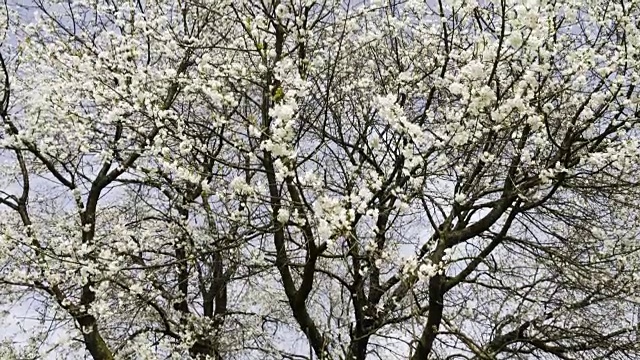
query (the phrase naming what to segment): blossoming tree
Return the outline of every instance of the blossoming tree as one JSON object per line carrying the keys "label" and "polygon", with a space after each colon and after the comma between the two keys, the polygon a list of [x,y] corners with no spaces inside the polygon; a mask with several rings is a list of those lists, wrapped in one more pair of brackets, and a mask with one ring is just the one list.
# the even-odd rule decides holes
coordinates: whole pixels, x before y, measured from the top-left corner
{"label": "blossoming tree", "polygon": [[164,359],[168,358],[223,359],[633,359],[640,356],[637,309],[640,286],[640,183],[640,94],[636,86],[640,76],[639,1],[401,0],[348,2],[328,0],[151,0],[35,0],[5,3],[2,19],[0,131],[0,299],[7,307],[27,303],[39,323],[29,329],[28,343],[4,341],[2,358]]}

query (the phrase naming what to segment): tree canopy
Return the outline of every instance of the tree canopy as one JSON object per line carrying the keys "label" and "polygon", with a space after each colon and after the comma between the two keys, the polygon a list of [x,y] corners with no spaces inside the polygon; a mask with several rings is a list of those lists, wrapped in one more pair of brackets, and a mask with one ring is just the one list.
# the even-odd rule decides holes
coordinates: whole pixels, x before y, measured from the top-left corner
{"label": "tree canopy", "polygon": [[25,330],[28,342],[7,337],[0,347],[2,359],[311,359],[334,360],[397,359],[497,360],[502,359],[638,359],[640,355],[640,90],[640,2],[635,0],[376,0],[372,1],[302,0],[6,0],[1,14],[0,83],[0,300],[7,319],[28,306],[28,315],[38,321]]}

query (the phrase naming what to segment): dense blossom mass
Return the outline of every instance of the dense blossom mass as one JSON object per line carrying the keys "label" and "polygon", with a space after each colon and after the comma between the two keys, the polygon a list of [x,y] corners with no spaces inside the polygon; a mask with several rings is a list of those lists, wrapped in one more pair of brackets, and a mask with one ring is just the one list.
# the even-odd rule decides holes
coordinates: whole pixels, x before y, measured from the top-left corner
{"label": "dense blossom mass", "polygon": [[505,359],[640,359],[640,91],[640,0],[342,0],[6,0],[0,14],[0,298],[7,330],[0,347],[0,359],[314,359],[331,360],[404,359],[492,360]]}

